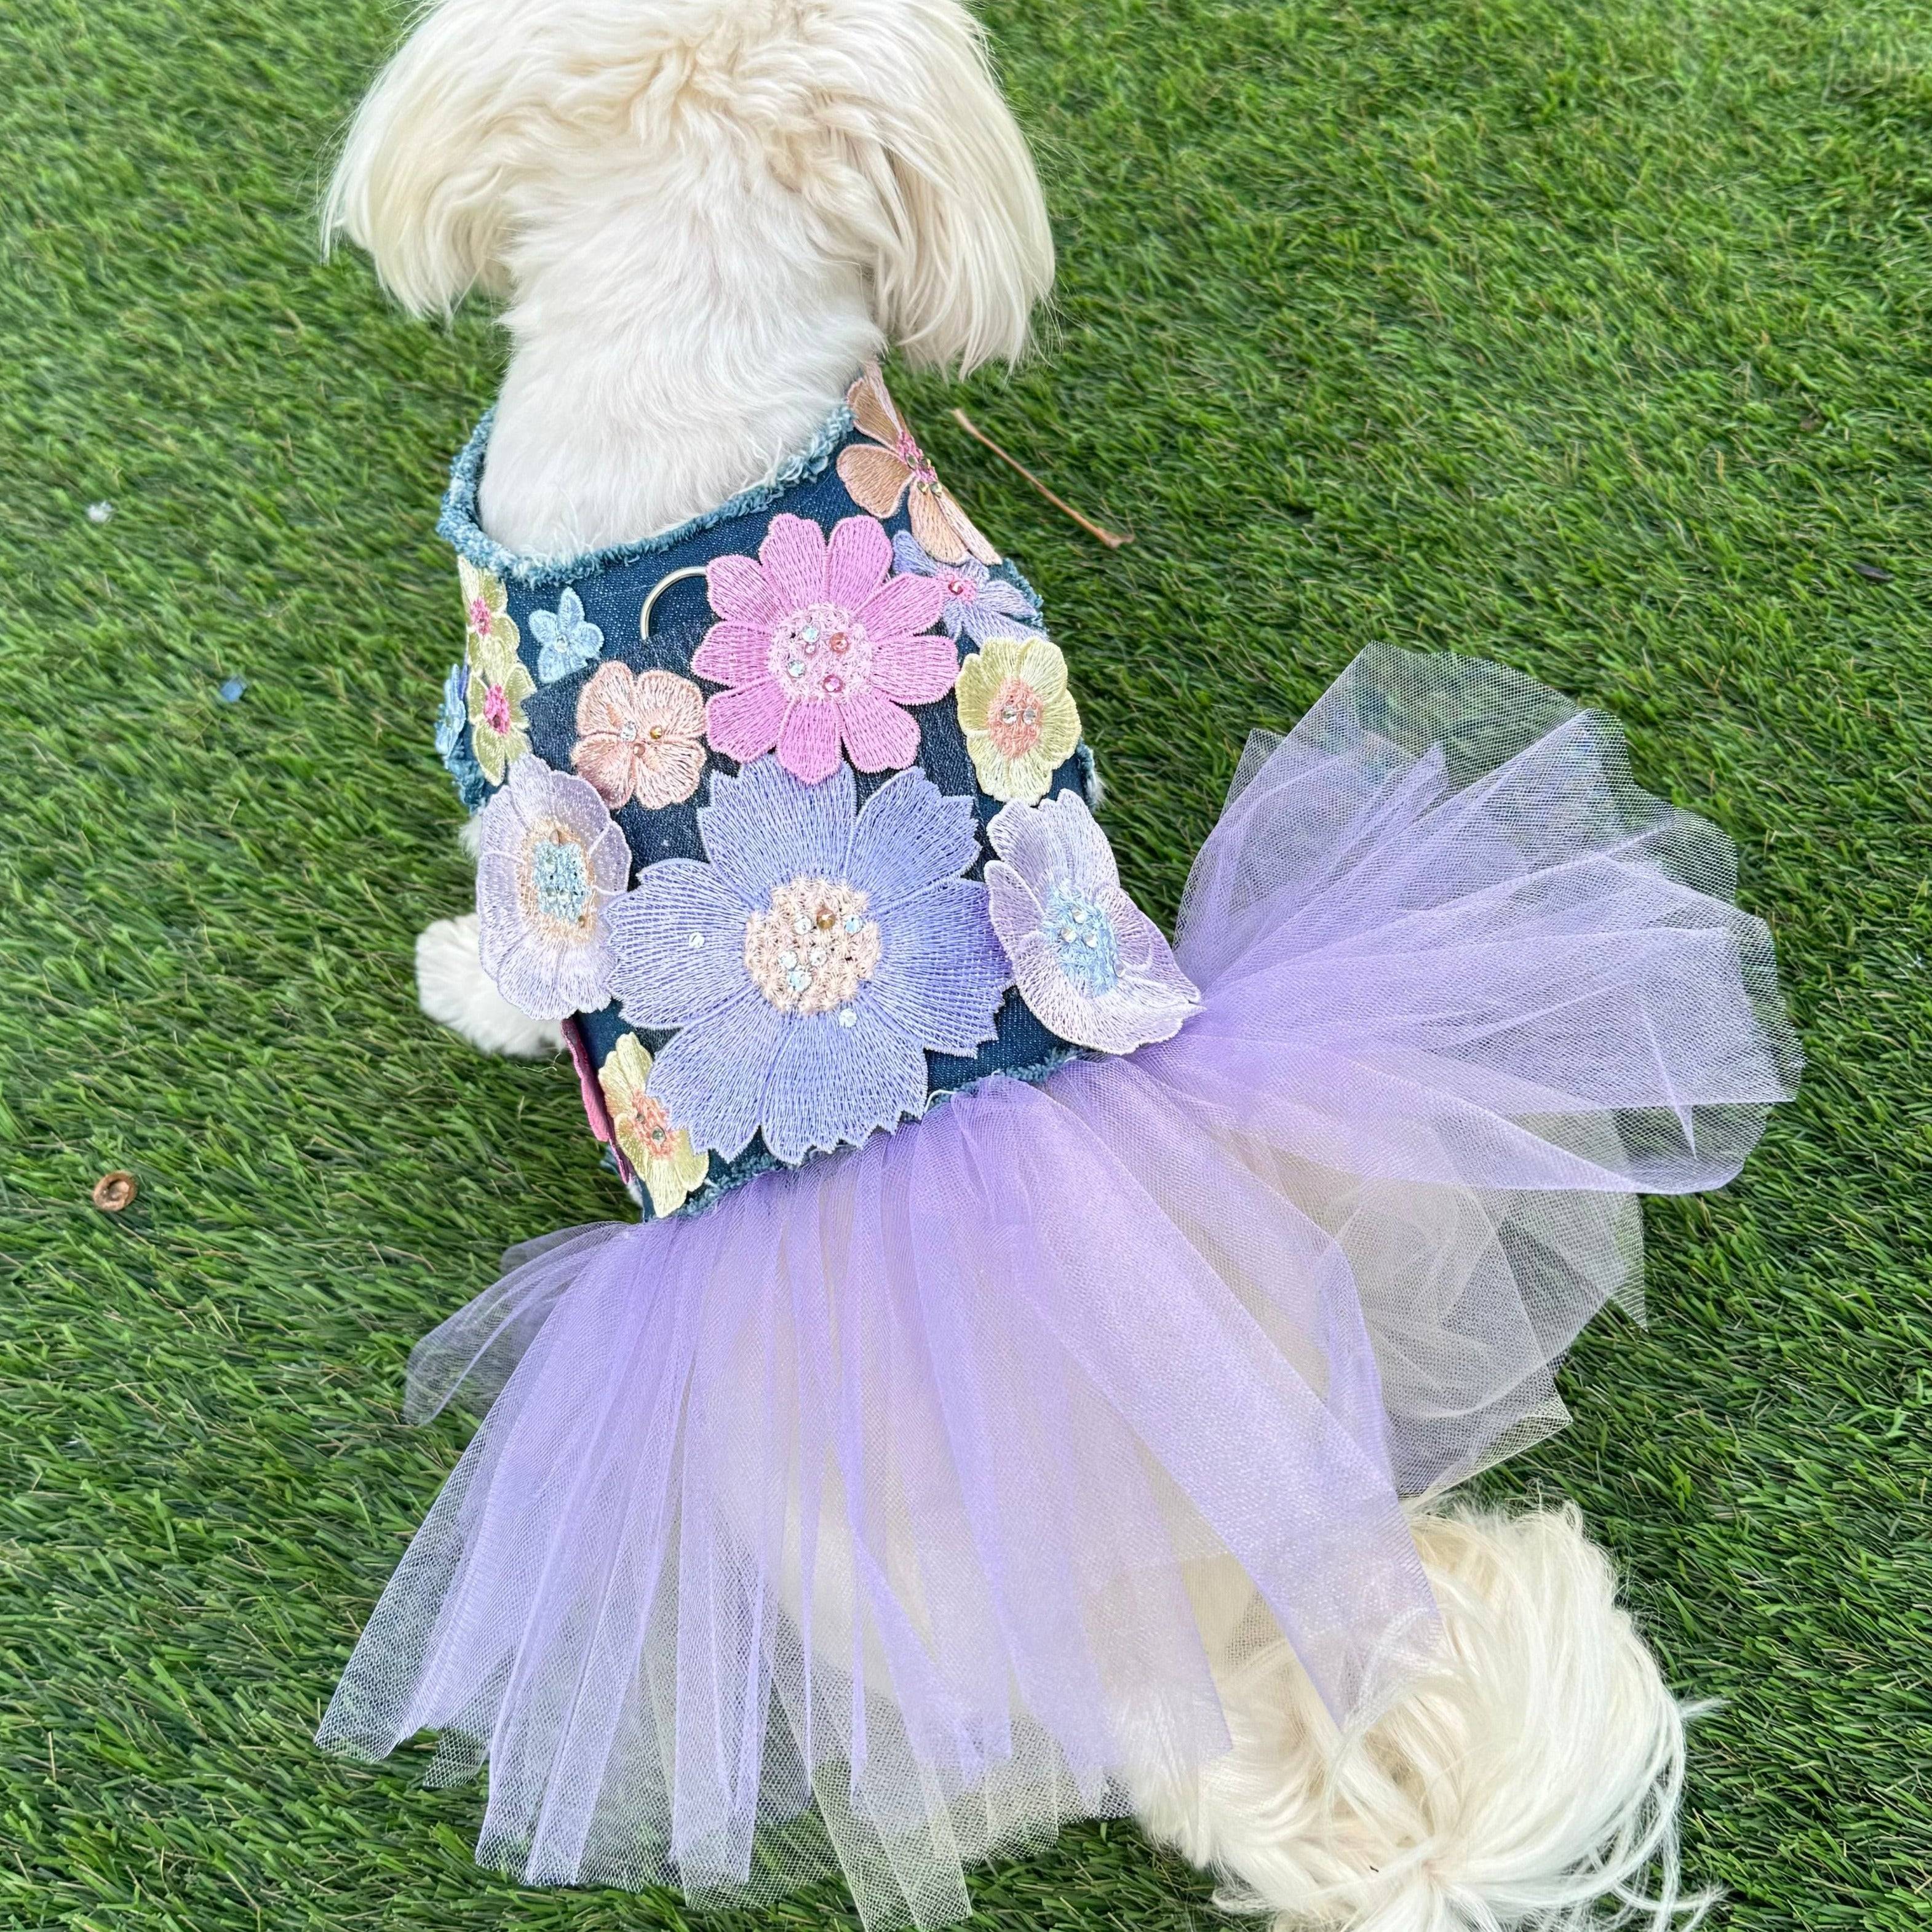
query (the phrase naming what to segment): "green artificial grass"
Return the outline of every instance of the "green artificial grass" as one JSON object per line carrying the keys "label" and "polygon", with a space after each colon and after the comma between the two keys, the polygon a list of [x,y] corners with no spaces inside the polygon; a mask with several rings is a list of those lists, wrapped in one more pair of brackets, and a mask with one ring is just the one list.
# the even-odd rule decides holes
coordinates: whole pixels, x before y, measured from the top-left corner
{"label": "green artificial grass", "polygon": [[[1928,530],[1932,11],[1922,1],[1100,0],[1042,8],[998,0],[989,25],[1052,201],[1063,268],[1046,356],[1017,376],[900,384],[952,482],[1047,596],[1111,786],[1106,816],[1136,889],[1167,915],[1250,726],[1285,727],[1369,640],[1490,653],[1622,716],[1645,778],[1737,838],[1745,902],[1771,920],[1810,1061],[1806,1088],[1732,1188],[1650,1211],[1652,1328],[1600,1324],[1564,1376],[1576,1426],[1498,1480],[1580,1499],[1677,1684],[1724,1703],[1696,1728],[1686,1859],[1743,1932],[1932,1924],[1928,1548],[1932,859],[1932,538]],[[486,1282],[506,1244],[620,1206],[591,1158],[568,1071],[480,1058],[414,1010],[412,935],[468,892],[429,723],[460,628],[452,569],[430,529],[446,458],[492,392],[502,351],[487,317],[424,328],[386,308],[362,260],[316,262],[310,211],[332,137],[397,28],[374,0],[32,0],[0,27],[0,1924],[94,1932],[674,1927],[687,1915],[667,1898],[520,1892],[470,1864],[479,1790],[423,1789],[424,1750],[370,1770],[320,1759],[308,1739],[358,1624],[462,1443],[460,1425],[404,1430],[397,1407],[410,1343]],[[1172,1932],[1212,1921],[1208,1884],[1114,1826],[978,1879],[986,1926]],[[952,400],[1132,545],[1102,551],[951,426]],[[735,1926],[846,1924],[830,1889]],[[139,1175],[139,1202],[116,1219],[88,1205],[90,1184],[116,1166]]]}

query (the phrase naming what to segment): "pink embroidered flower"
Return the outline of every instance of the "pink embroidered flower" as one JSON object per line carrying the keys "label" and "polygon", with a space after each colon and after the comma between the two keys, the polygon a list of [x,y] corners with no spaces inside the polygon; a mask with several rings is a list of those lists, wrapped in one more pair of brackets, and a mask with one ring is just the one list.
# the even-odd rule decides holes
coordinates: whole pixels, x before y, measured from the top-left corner
{"label": "pink embroidered flower", "polygon": [[944,604],[944,586],[935,578],[889,574],[892,549],[881,524],[867,516],[842,520],[827,540],[815,522],[783,513],[772,518],[756,560],[740,554],[718,557],[706,567],[711,608],[718,616],[693,656],[695,675],[730,688],[710,698],[706,712],[712,749],[745,764],[774,748],[784,769],[807,784],[820,782],[839,766],[841,745],[856,770],[875,772],[909,766],[919,754],[920,728],[902,706],[935,702],[951,692],[958,670],[957,647],[945,636],[929,634]]}
{"label": "pink embroidered flower", "polygon": [[692,681],[662,669],[634,674],[621,662],[605,663],[586,683],[579,696],[575,717],[580,736],[571,750],[572,763],[614,812],[634,797],[646,808],[658,808],[687,800],[695,792],[704,766],[704,700]]}
{"label": "pink embroidered flower", "polygon": [[850,445],[839,454],[837,471],[855,502],[877,517],[892,515],[904,496],[912,533],[930,558],[954,564],[972,556],[987,565],[999,562],[999,554],[979,532],[938,476],[892,402],[876,365],[868,364],[848,393],[847,401],[860,433],[872,441]]}

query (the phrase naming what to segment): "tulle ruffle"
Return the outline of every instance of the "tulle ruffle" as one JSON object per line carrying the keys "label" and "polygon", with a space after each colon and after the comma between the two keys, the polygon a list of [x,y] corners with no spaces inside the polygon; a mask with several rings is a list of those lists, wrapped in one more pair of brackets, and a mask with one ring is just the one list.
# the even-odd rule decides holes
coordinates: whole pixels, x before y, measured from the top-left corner
{"label": "tulle ruffle", "polygon": [[962,1866],[1048,1838],[1065,1816],[1126,1810],[1135,1786],[1227,1748],[1212,1668],[1280,1629],[1338,1716],[1382,1696],[1431,1640],[1432,1610],[1398,1502],[1515,1449],[1561,1421],[1552,1369],[1587,1316],[1612,1296],[1635,1303],[1642,1252],[1636,1192],[1721,1184],[1796,1072],[1764,928],[1731,907],[1729,845],[1634,787],[1615,725],[1493,666],[1382,650],[1360,658],[1288,738],[1254,743],[1189,884],[1176,950],[1204,1003],[1179,1036],[1130,1058],[1071,1064],[1039,1087],[995,1079],[850,1154],[760,1179],[701,1217],[576,1231],[519,1250],[506,1278],[421,1344],[411,1364],[412,1413],[434,1410],[458,1387],[494,1402],[364,1631],[322,1730],[325,1744],[373,1757],[423,1730],[442,1732],[441,1773],[490,1766],[480,1857],[538,1882],[678,1883],[694,1898],[766,1898],[836,1862],[872,1927],[940,1924],[966,1912]]}

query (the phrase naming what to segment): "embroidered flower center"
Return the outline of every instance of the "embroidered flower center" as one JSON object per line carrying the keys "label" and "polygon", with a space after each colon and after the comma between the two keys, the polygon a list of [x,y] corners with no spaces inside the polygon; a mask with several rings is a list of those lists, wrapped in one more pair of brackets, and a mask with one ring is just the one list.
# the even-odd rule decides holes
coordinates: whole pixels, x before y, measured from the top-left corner
{"label": "embroidered flower center", "polygon": [[949,598],[956,601],[972,601],[974,596],[974,586],[969,580],[956,574],[945,579],[945,589]]}
{"label": "embroidered flower center", "polygon": [[842,1025],[856,1023],[850,1001],[878,968],[882,951],[880,927],[865,917],[868,896],[854,886],[817,877],[802,877],[773,888],[770,910],[751,914],[745,928],[745,962],[748,974],[763,998],[782,1012],[809,1016],[837,1010]]}
{"label": "embroidered flower center", "polygon": [[1043,706],[1034,688],[1017,676],[1009,676],[1002,683],[988,714],[987,731],[1000,755],[1008,760],[1017,760],[1030,752],[1040,740]]}
{"label": "embroidered flower center", "polygon": [[874,646],[862,622],[855,622],[845,608],[828,603],[816,603],[785,616],[774,632],[770,662],[771,674],[782,692],[790,699],[827,702],[850,697],[864,688],[868,680]]}
{"label": "embroidered flower center", "polygon": [[1053,887],[1046,907],[1046,931],[1055,950],[1061,972],[1085,994],[1096,998],[1112,991],[1120,977],[1118,944],[1110,920],[1094,902],[1064,884]]}
{"label": "embroidered flower center", "polygon": [[472,598],[468,607],[468,622],[470,629],[479,640],[486,638],[490,635],[492,626],[492,614],[488,602],[480,596]]}
{"label": "embroidered flower center", "polygon": [[483,709],[484,721],[490,730],[500,735],[507,734],[511,725],[511,707],[504,687],[500,684],[491,684],[487,688]]}
{"label": "embroidered flower center", "polygon": [[662,1103],[649,1094],[637,1094],[629,1101],[628,1111],[638,1135],[652,1158],[668,1157],[674,1150],[676,1132]]}
{"label": "embroidered flower center", "polygon": [[572,944],[587,943],[595,932],[595,896],[590,877],[586,854],[582,840],[572,829],[555,820],[547,820],[534,827],[526,848],[526,860],[520,884],[525,913],[532,922],[540,924],[552,940]]}
{"label": "embroidered flower center", "polygon": [[910,434],[902,430],[897,438],[895,452],[910,472],[909,482],[911,490],[934,498],[940,494],[940,486],[936,470]]}

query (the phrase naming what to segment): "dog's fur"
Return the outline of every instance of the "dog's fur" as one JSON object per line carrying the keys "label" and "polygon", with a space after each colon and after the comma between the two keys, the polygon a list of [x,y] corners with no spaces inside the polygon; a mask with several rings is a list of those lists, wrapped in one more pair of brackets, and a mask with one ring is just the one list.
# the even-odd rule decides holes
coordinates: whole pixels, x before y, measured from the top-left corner
{"label": "dog's fur", "polygon": [[[418,313],[447,312],[474,288],[502,298],[512,346],[480,496],[484,526],[509,548],[555,556],[637,538],[676,524],[767,476],[824,422],[861,362],[884,352],[958,368],[1020,354],[1052,274],[1052,238],[1030,158],[958,0],[442,0],[426,14],[356,115],[326,203],[325,230],[364,246],[396,298]],[[1659,1926],[1697,1906],[1676,1894],[1673,1819],[1683,1766],[1683,1715],[1615,1595],[1610,1568],[1568,1510],[1516,1516],[1418,1513],[1414,1527],[1450,1639],[1440,1667],[1359,1735],[1337,1735],[1284,1640],[1230,1647],[1220,1678],[1234,1750],[1184,1783],[1148,1781],[1138,1806],[1149,1832],[1225,1876],[1229,1903],[1301,1924],[1396,1932],[1583,1924],[1600,1897],[1633,1901],[1647,1870],[1663,1880],[1642,1915]],[[422,936],[417,958],[424,1010],[488,1051],[554,1052],[558,1032],[508,1006],[480,973],[473,919],[440,922]],[[1203,1627],[1250,1625],[1258,1609],[1238,1576],[1232,1601]]]}
{"label": "dog's fur", "polygon": [[505,296],[512,346],[479,503],[484,528],[512,549],[565,555],[668,528],[758,481],[811,438],[864,361],[891,344],[912,359],[964,366],[1019,353],[1054,268],[1049,226],[1029,154],[994,80],[970,18],[951,0],[445,0],[424,19],[359,110],[326,206],[326,225],[368,245],[388,288],[417,311],[447,310],[473,287]]}

